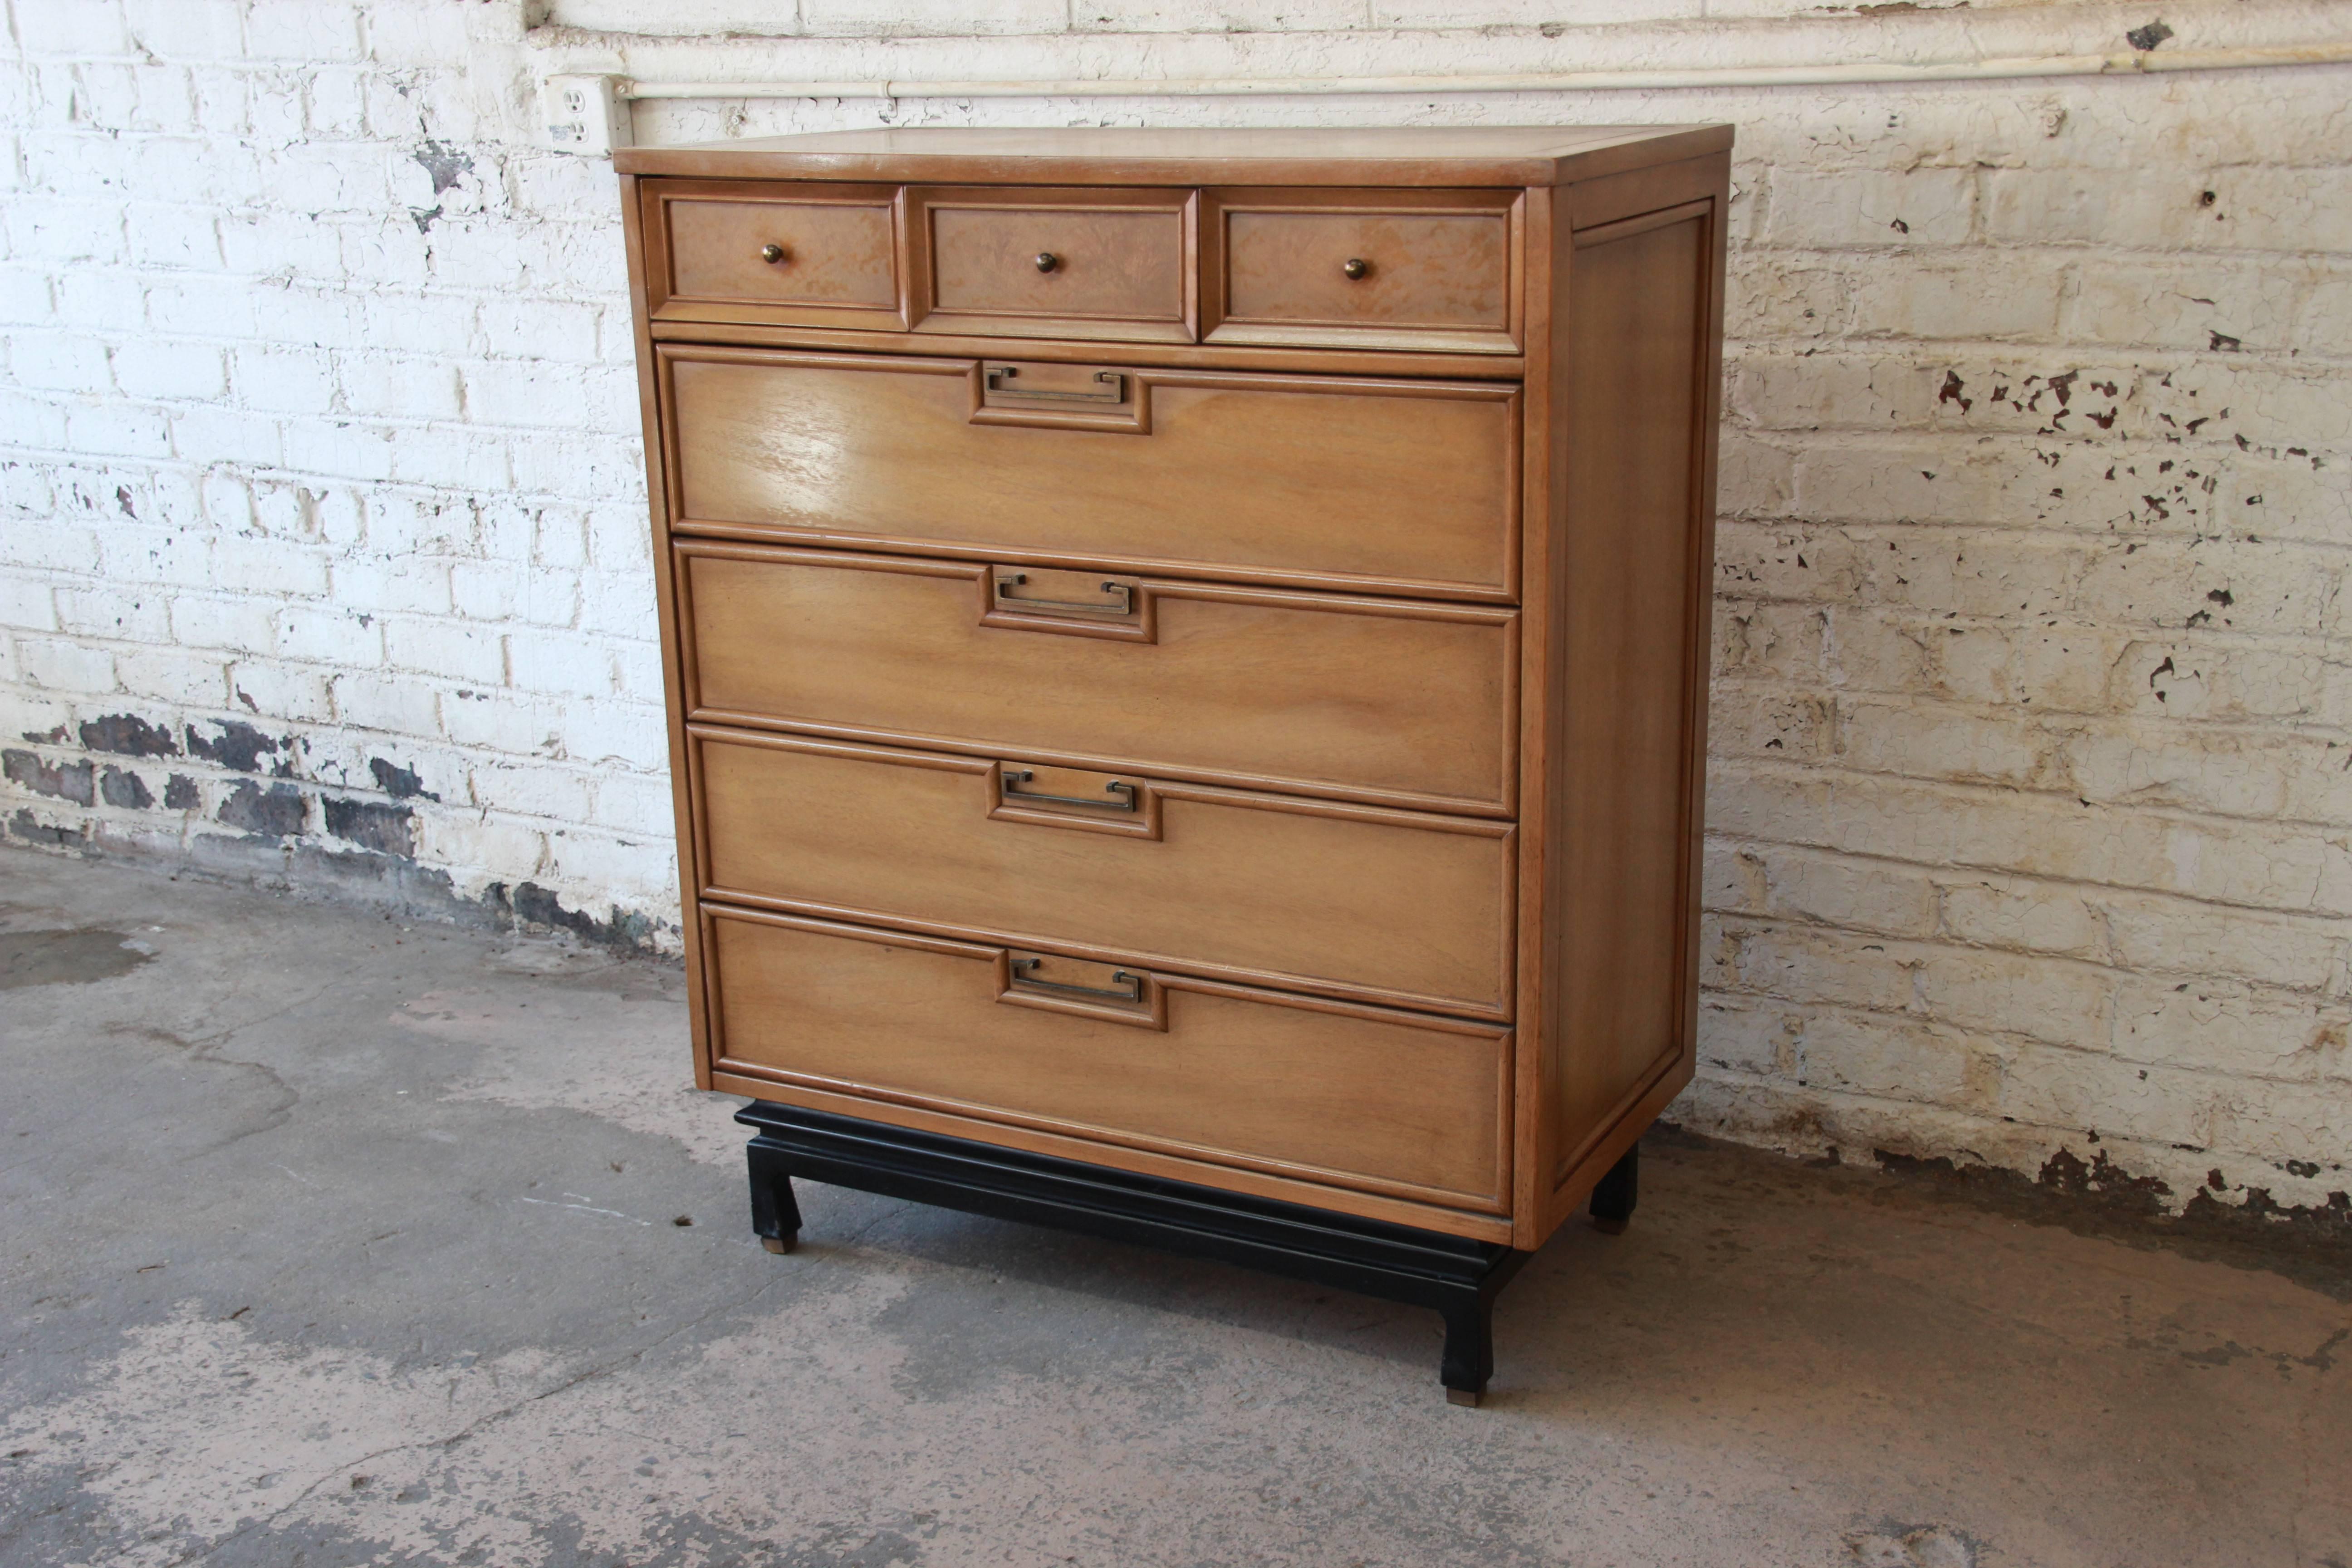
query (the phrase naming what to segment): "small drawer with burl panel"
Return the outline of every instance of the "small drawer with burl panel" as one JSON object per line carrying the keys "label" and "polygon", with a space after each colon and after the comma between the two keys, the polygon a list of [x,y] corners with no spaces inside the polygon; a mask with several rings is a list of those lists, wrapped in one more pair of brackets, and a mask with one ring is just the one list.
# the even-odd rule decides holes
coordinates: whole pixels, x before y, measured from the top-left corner
{"label": "small drawer with burl panel", "polygon": [[1522,347],[1522,194],[1515,191],[1370,191],[1227,189],[1204,194],[1203,328],[1207,342],[1514,353]]}
{"label": "small drawer with burl panel", "polygon": [[1193,277],[1195,192],[1183,189],[914,188],[907,194],[917,330],[963,334],[1189,342],[1194,338],[1197,292]]}

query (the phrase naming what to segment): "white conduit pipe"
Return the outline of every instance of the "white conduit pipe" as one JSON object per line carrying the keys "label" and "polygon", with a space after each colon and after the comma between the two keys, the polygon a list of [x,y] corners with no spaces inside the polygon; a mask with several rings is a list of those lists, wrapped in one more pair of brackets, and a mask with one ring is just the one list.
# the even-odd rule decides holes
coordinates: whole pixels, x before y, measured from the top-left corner
{"label": "white conduit pipe", "polygon": [[1528,92],[1697,89],[1952,81],[2240,69],[2352,63],[2352,42],[2290,46],[2000,58],[1919,64],[1866,62],[1800,66],[1597,70],[1544,73],[1273,79],[1048,79],[976,80],[748,81],[742,82],[627,81],[620,96],[634,100],[658,100],[1226,97]]}

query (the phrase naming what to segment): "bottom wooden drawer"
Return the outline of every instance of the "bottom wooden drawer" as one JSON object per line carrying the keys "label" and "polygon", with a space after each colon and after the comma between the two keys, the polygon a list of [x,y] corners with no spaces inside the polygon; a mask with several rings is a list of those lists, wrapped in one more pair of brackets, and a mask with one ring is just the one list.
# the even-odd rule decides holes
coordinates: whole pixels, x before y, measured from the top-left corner
{"label": "bottom wooden drawer", "polygon": [[[702,956],[714,1069],[722,1073],[785,1082],[1456,1208],[1504,1212],[1511,1035],[1506,1029],[1172,975],[1139,974],[1050,958],[1033,970],[1009,950],[705,904]],[[1072,985],[1136,992],[1133,1002],[1078,993]]]}

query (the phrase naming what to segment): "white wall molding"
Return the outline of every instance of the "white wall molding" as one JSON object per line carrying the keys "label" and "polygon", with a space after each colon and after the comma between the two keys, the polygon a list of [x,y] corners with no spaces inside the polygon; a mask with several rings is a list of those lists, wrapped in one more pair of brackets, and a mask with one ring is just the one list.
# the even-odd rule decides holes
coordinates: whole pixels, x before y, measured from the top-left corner
{"label": "white wall molding", "polygon": [[630,100],[671,100],[994,98],[1097,98],[1468,94],[1668,89],[1978,80],[2269,68],[2352,63],[2352,40],[2171,52],[2128,50],[2111,53],[1921,62],[1861,62],[1800,65],[1749,65],[1678,69],[1605,69],[1563,72],[1267,78],[1158,78],[733,81],[616,80],[618,96]]}

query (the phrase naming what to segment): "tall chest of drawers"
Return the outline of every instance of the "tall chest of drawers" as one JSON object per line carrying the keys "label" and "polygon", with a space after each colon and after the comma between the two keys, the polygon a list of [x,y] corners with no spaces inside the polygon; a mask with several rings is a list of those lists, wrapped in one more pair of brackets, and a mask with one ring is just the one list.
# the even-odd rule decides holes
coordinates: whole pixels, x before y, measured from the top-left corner
{"label": "tall chest of drawers", "polygon": [[1516,1264],[1580,1208],[1619,1226],[1631,1207],[1635,1141],[1694,1069],[1697,883],[1728,127],[1448,131],[909,131],[839,133],[619,153],[647,439],[698,1083],[751,1097],[754,1222],[777,1251],[794,1237],[793,1173],[1211,1253],[1433,1305],[1447,1314],[1446,1385],[1473,1402],[1489,1373],[1486,1309]]}

